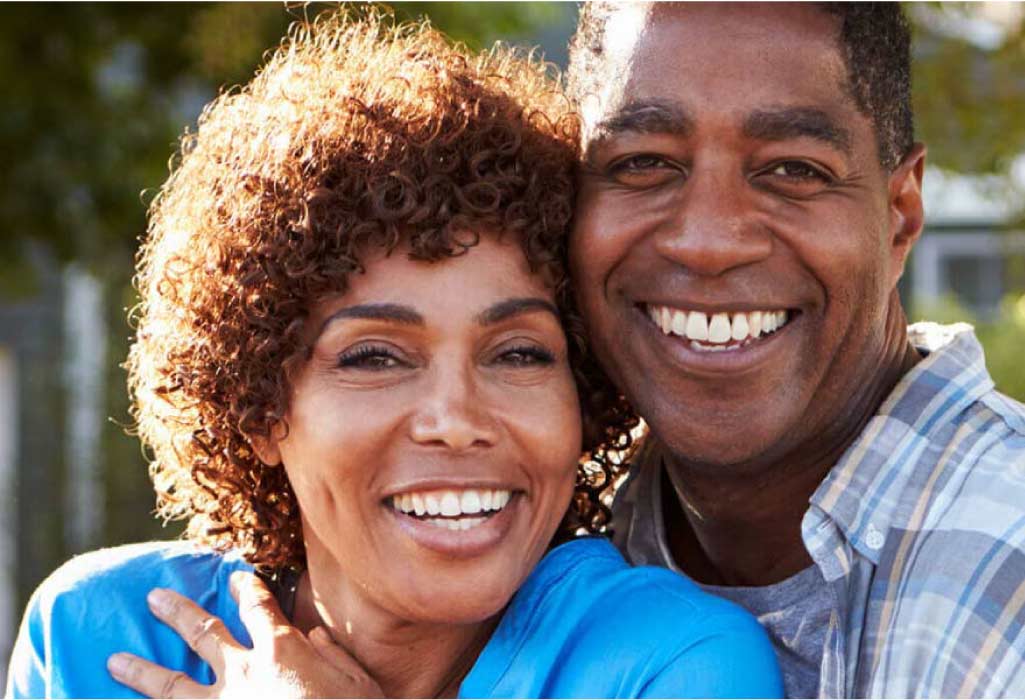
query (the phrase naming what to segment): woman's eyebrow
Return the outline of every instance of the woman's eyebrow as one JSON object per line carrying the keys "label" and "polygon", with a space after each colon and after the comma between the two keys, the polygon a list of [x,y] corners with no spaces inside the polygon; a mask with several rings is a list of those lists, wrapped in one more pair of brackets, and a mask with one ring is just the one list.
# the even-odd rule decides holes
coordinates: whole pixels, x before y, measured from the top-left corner
{"label": "woman's eyebrow", "polygon": [[535,297],[526,297],[522,298],[511,298],[492,305],[477,316],[477,322],[481,325],[490,325],[498,323],[516,315],[540,311],[551,313],[557,319],[561,318],[557,308],[547,300]]}
{"label": "woman's eyebrow", "polygon": [[388,303],[379,303],[377,304],[363,304],[346,307],[337,311],[329,316],[321,325],[317,333],[318,338],[329,325],[336,321],[350,319],[359,319],[389,321],[405,325],[413,325],[422,326],[426,324],[422,315],[410,306]]}

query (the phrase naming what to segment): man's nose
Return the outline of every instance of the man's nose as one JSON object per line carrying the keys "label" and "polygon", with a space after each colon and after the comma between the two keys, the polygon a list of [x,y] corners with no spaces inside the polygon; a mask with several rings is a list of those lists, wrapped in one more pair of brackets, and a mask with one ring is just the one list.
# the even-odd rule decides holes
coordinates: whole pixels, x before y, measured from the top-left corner
{"label": "man's nose", "polygon": [[486,447],[494,445],[497,439],[497,422],[473,372],[464,370],[450,371],[440,370],[434,373],[430,385],[419,399],[411,420],[410,435],[414,442],[423,445],[433,445],[457,451],[462,451],[477,447]]}
{"label": "man's nose", "polygon": [[772,253],[772,241],[770,233],[759,223],[754,220],[750,202],[750,186],[740,173],[735,173],[725,164],[696,165],[681,192],[674,211],[656,234],[655,245],[659,254],[700,276],[717,276],[735,268],[763,260]]}

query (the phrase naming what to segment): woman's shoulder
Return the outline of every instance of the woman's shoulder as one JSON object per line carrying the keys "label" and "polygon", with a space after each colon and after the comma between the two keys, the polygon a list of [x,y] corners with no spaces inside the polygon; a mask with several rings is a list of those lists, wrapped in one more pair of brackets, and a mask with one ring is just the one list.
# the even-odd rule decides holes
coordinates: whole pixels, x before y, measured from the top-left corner
{"label": "woman's shoulder", "polygon": [[782,691],[774,653],[763,629],[751,615],[733,603],[705,593],[691,581],[664,568],[630,566],[610,543],[602,538],[581,538],[556,547],[542,560],[514,598],[491,642],[503,651],[483,660],[508,658],[492,693],[521,695],[630,697],[659,696],[687,697],[774,696]]}
{"label": "woman's shoulder", "polygon": [[[621,632],[634,627],[647,641],[660,636],[686,638],[694,634],[706,635],[722,629],[753,630],[760,637],[765,634],[753,616],[736,604],[705,592],[691,580],[665,568],[652,566],[631,566],[608,540],[596,536],[573,540],[556,548],[540,563],[535,575],[545,580],[535,593],[563,611],[576,611],[586,628],[588,619],[602,628],[614,627]],[[612,610],[620,611],[615,617],[602,613]]]}
{"label": "woman's shoulder", "polygon": [[[101,605],[112,610],[115,605],[127,606],[125,610],[145,609],[145,596],[153,587],[171,588],[194,599],[203,598],[211,603],[211,595],[228,590],[227,579],[237,569],[252,569],[235,553],[220,554],[185,541],[139,543],[102,549],[75,556],[57,569],[40,584],[30,600],[28,614],[41,614],[48,618],[54,615],[71,615],[84,606]],[[94,618],[100,613],[95,607],[89,617]]]}
{"label": "woman's shoulder", "polygon": [[106,595],[132,589],[173,586],[177,584],[192,588],[199,584],[207,587],[213,579],[228,575],[237,568],[249,568],[235,552],[220,554],[185,541],[147,542],[101,549],[75,556],[57,569],[40,584],[36,595],[51,599],[92,592],[100,592]]}
{"label": "woman's shoulder", "polygon": [[106,656],[117,651],[128,651],[156,660],[170,656],[179,657],[187,652],[182,643],[149,612],[146,602],[147,592],[156,587],[172,588],[199,602],[210,611],[226,618],[228,625],[238,614],[233,614],[227,579],[234,570],[250,567],[235,554],[219,554],[181,541],[142,543],[98,550],[74,557],[51,574],[35,591],[26,609],[11,658],[9,695],[32,695],[41,688],[54,695],[120,695],[122,689],[112,684],[105,667]]}

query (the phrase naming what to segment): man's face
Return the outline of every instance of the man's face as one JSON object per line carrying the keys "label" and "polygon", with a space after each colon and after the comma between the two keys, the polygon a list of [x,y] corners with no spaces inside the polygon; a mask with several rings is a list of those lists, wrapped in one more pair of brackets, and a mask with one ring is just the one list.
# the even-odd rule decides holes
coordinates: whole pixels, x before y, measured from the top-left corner
{"label": "man's face", "polygon": [[815,443],[816,436],[834,432],[904,337],[888,319],[900,313],[894,289],[921,218],[918,188],[922,160],[889,173],[880,164],[872,125],[846,93],[846,74],[834,19],[808,5],[698,4],[654,6],[633,43],[620,37],[608,48],[625,52],[622,94],[610,90],[585,112],[587,141],[571,255],[578,294],[599,358],[653,430],[679,458],[707,464],[771,463]]}

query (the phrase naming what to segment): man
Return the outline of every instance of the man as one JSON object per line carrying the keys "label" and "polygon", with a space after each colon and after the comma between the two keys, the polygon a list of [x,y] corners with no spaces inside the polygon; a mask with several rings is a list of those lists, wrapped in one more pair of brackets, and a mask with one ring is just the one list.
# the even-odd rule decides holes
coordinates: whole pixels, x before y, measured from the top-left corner
{"label": "man", "polygon": [[674,568],[756,613],[774,638],[790,696],[1025,696],[1025,408],[994,391],[977,342],[968,327],[913,326],[909,334],[896,286],[923,223],[921,186],[926,148],[912,140],[908,26],[896,4],[585,5],[571,52],[570,81],[585,114],[585,151],[571,254],[578,296],[600,359],[652,432],[614,508],[615,538],[632,561]]}

